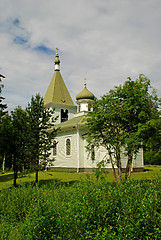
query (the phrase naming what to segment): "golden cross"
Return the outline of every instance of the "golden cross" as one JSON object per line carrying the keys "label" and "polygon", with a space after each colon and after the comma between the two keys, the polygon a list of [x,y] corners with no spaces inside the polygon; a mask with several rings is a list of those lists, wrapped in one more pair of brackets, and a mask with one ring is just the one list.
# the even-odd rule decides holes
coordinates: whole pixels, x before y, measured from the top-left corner
{"label": "golden cross", "polygon": [[84,87],[86,87],[86,78],[84,78]]}
{"label": "golden cross", "polygon": [[56,48],[56,56],[58,56],[58,48]]}

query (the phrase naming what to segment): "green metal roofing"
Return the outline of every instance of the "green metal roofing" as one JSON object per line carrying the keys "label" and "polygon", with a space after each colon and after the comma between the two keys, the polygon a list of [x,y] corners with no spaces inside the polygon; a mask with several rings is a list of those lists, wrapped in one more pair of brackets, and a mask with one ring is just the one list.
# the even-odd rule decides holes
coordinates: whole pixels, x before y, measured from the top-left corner
{"label": "green metal roofing", "polygon": [[74,106],[74,104],[66,86],[62,77],[60,71],[55,71],[52,79],[49,86],[45,96],[44,99],[44,103],[45,105],[51,103],[59,104],[68,105]]}
{"label": "green metal roofing", "polygon": [[94,96],[93,93],[90,92],[86,87],[86,85],[85,85],[83,90],[79,93],[78,94],[77,93],[76,100],[80,100],[87,99],[94,100]]}
{"label": "green metal roofing", "polygon": [[86,127],[87,121],[87,115],[85,115],[81,116],[75,117],[69,120],[56,125],[56,128],[60,128],[60,130],[62,129],[66,129],[78,127]]}

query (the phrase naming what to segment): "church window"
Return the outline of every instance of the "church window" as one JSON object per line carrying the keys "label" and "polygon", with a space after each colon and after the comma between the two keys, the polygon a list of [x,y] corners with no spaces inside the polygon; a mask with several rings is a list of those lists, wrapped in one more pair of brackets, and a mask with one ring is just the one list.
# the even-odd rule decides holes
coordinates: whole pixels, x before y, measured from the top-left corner
{"label": "church window", "polygon": [[68,138],[66,141],[66,154],[67,156],[71,155],[71,140]]}
{"label": "church window", "polygon": [[79,103],[78,107],[78,111],[79,113],[81,109],[81,105]]}
{"label": "church window", "polygon": [[57,144],[56,140],[54,140],[53,145],[53,156],[56,156],[57,154]]}
{"label": "church window", "polygon": [[67,110],[61,109],[61,122],[67,121],[68,119],[68,110],[66,109]]}

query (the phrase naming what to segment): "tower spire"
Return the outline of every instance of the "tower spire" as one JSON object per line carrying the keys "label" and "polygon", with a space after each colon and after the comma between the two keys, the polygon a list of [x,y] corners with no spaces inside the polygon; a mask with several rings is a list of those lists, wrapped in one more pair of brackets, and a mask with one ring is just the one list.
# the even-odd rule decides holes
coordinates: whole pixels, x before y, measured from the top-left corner
{"label": "tower spire", "polygon": [[87,80],[85,76],[84,81],[84,88],[86,88],[86,80]]}
{"label": "tower spire", "polygon": [[56,55],[58,58],[58,50],[60,49],[56,48]]}
{"label": "tower spire", "polygon": [[60,61],[58,53],[58,48],[56,48],[56,54],[54,62],[55,64],[55,71],[60,71]]}

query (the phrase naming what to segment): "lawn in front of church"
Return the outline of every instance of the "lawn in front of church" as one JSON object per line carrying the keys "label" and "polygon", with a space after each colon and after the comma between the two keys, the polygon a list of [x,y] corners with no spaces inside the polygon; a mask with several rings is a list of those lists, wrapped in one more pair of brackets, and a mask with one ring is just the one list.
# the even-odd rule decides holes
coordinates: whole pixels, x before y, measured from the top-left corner
{"label": "lawn in front of church", "polygon": [[[78,181],[87,179],[89,175],[94,180],[96,180],[96,177],[94,173],[84,173],[68,172],[64,172],[44,171],[39,171],[39,183],[42,184],[48,181],[56,180],[57,182],[62,183],[70,184],[70,183]],[[131,179],[136,180],[146,179],[150,179],[155,176],[161,176],[161,165],[145,165],[144,168],[144,172],[132,173],[131,175]],[[0,190],[7,188],[12,187],[13,183],[13,172],[8,172],[4,174],[0,174]],[[21,174],[20,172],[18,175],[17,184],[20,185],[24,183],[30,183],[34,182],[35,178],[35,173]],[[108,182],[110,182],[114,181],[114,179],[112,173],[105,173],[103,175]],[[124,176],[123,174],[123,178],[124,180]]]}

